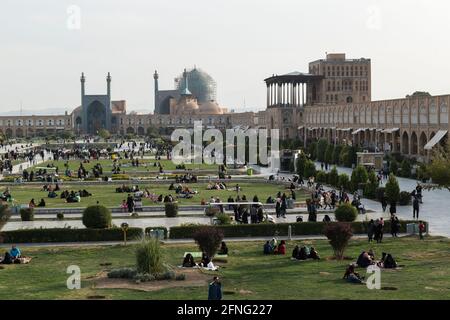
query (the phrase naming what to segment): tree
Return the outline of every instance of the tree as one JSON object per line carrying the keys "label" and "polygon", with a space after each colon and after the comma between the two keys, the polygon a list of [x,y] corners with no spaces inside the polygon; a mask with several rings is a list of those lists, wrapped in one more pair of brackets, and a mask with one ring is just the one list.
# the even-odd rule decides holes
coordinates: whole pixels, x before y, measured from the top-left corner
{"label": "tree", "polygon": [[304,172],[304,176],[305,178],[314,177],[316,176],[316,168],[314,162],[308,159],[305,165]]}
{"label": "tree", "polygon": [[358,214],[357,210],[354,206],[349,203],[343,203],[337,207],[334,213],[335,213],[336,220],[340,222],[352,222],[356,220]]}
{"label": "tree", "polygon": [[300,177],[304,177],[304,171],[306,163],[308,160],[305,154],[303,153],[302,153],[298,156],[297,161],[297,173]]}
{"label": "tree", "polygon": [[222,241],[224,236],[222,231],[216,227],[208,226],[199,228],[193,235],[193,238],[198,245],[200,250],[208,255],[208,257],[212,259],[216,253]]}
{"label": "tree", "polygon": [[339,160],[340,154],[343,148],[343,146],[339,144],[335,146],[334,147],[332,161],[333,164],[339,164]]}
{"label": "tree", "polygon": [[105,140],[105,141],[111,137],[111,135],[109,131],[103,128],[99,130],[98,134],[101,138]]}
{"label": "tree", "polygon": [[329,223],[325,225],[324,232],[325,236],[329,239],[329,242],[333,249],[335,258],[339,260],[342,260],[344,256],[344,252],[347,246],[349,241],[353,235],[352,229],[350,224],[343,222],[338,222],[336,223]]}
{"label": "tree", "polygon": [[348,191],[352,188],[351,187],[350,180],[348,175],[344,173],[343,173],[339,175],[338,186],[338,187]]}
{"label": "tree", "polygon": [[448,144],[444,147],[438,146],[432,155],[432,161],[428,166],[426,171],[432,181],[432,185],[424,186],[428,189],[441,188],[445,188],[450,191],[450,149]]}
{"label": "tree", "polygon": [[328,144],[325,154],[325,163],[329,163],[328,164],[332,163],[333,159],[334,149],[334,145],[332,144]]}
{"label": "tree", "polygon": [[389,166],[389,172],[395,175],[397,175],[398,171],[398,162],[394,159],[392,159]]}
{"label": "tree", "polygon": [[312,160],[315,160],[317,157],[317,144],[318,143],[315,142],[311,143],[308,147],[308,152],[310,156],[309,158]]}
{"label": "tree", "polygon": [[374,171],[373,170],[369,172],[368,177],[368,182],[365,187],[364,192],[365,196],[372,199],[376,198],[377,190],[377,189],[379,185],[378,180]]}
{"label": "tree", "polygon": [[351,179],[351,183],[353,190],[355,190],[359,189],[359,185],[367,183],[368,178],[368,174],[366,169],[364,166],[360,165],[358,165],[352,172]]}
{"label": "tree", "polygon": [[409,160],[405,159],[404,159],[401,164],[401,176],[404,177],[409,178],[411,175],[411,165]]}
{"label": "tree", "polygon": [[339,164],[340,164],[347,167],[351,167],[351,162],[349,166],[349,151],[350,147],[346,145],[344,145],[341,150],[340,154],[339,155]]}
{"label": "tree", "polygon": [[152,127],[148,127],[146,133],[149,138],[156,138],[160,136],[158,131],[156,127],[150,126]]}
{"label": "tree", "polygon": [[317,144],[317,160],[321,162],[324,162],[325,160],[325,155],[328,144],[327,140],[322,138],[322,139],[319,140]]}
{"label": "tree", "polygon": [[385,195],[389,203],[396,203],[399,201],[400,195],[400,188],[397,180],[394,174],[392,172],[389,176],[388,181],[385,186]]}
{"label": "tree", "polygon": [[339,179],[339,175],[336,166],[333,166],[333,167],[330,172],[328,176],[328,183],[332,186],[337,187],[338,185]]}

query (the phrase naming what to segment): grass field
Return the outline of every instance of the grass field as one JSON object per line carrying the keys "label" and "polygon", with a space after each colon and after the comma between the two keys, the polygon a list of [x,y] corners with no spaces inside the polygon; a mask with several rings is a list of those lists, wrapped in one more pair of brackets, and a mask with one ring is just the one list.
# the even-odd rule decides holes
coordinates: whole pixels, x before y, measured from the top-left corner
{"label": "grass field", "polygon": [[[288,242],[287,256],[263,256],[262,251],[263,242],[229,242],[230,255],[228,261],[218,273],[222,280],[225,300],[238,299],[413,299],[450,299],[450,240],[445,238],[427,238],[424,242],[412,237],[397,239],[386,239],[383,244],[373,245],[377,258],[384,252],[390,252],[404,268],[397,270],[383,270],[381,276],[381,287],[395,288],[397,290],[370,290],[364,285],[350,284],[341,279],[348,261],[337,261],[326,258],[332,255],[331,249],[326,241],[318,241],[306,242],[315,245],[322,257],[321,261],[294,262],[290,261],[290,254],[295,244],[304,242]],[[103,296],[107,299],[205,299],[207,295],[207,283],[200,287],[167,288],[152,292],[145,292],[128,289],[96,289],[94,280],[90,279],[101,271],[134,265],[134,254],[133,245],[128,246],[67,248],[22,248],[23,253],[34,258],[29,265],[7,265],[4,269],[0,269],[0,299],[85,299],[89,296]],[[166,261],[175,266],[181,263],[183,252],[197,249],[194,244],[163,244]],[[81,268],[82,286],[81,290],[67,290],[66,285],[66,267],[75,264]],[[355,259],[361,251],[370,249],[365,240],[352,240],[345,254]],[[101,267],[100,262],[113,264],[107,267]],[[364,270],[358,270],[361,274],[365,274]]]}
{"label": "grass field", "polygon": [[[57,192],[58,198],[51,199],[47,197],[48,193],[41,190],[43,186],[35,185],[22,185],[10,187],[10,191],[15,201],[20,204],[28,204],[33,197],[37,205],[41,198],[44,198],[47,207],[55,208],[56,207],[83,207],[95,204],[97,200],[103,205],[112,207],[116,206],[119,207],[123,199],[127,199],[127,193],[115,193],[116,188],[122,186],[120,184],[96,185],[71,185],[68,183],[61,186],[61,190],[77,191],[84,188],[94,196],[82,198],[80,203],[65,203],[65,200],[59,198],[60,192]],[[260,201],[265,202],[269,196],[274,197],[278,191],[285,192],[289,195],[288,190],[283,189],[283,186],[261,182],[262,183],[238,183],[242,189],[240,196],[246,195],[247,200],[251,201],[254,195],[258,195]],[[207,183],[195,183],[188,185],[191,190],[196,190],[200,193],[193,195],[192,199],[178,199],[180,205],[187,204],[200,204],[202,199],[209,200],[211,196],[218,197],[224,202],[231,194],[234,199],[237,195],[235,191],[219,190],[206,190]],[[170,184],[149,184],[147,185],[139,185],[140,190],[147,188],[151,193],[167,195],[170,194],[175,197],[175,191],[168,189]],[[301,201],[306,199],[306,194],[302,191],[296,191],[297,201]],[[149,199],[143,198],[143,205],[157,205]],[[228,187],[232,188],[237,184],[230,182]]]}
{"label": "grass field", "polygon": [[[121,173],[140,171],[159,172],[159,167],[153,165],[159,161],[165,171],[176,170],[176,165],[170,160],[164,159],[160,160],[150,159],[139,159],[139,167],[132,167],[130,159],[119,160],[121,167]],[[83,163],[84,168],[92,174],[92,169],[97,163],[101,164],[104,173],[111,173],[113,166],[113,160],[106,159],[102,159],[96,161],[92,160],[88,163]],[[66,161],[60,160],[58,161],[46,161],[32,168],[34,171],[38,167],[45,167],[49,164],[59,168],[59,174],[64,174],[66,168],[65,165]],[[202,163],[204,164],[186,164],[186,169],[194,170],[199,169],[217,170],[218,166],[214,164],[211,165]],[[74,176],[77,176],[77,171],[80,166],[81,160],[69,160],[68,162],[69,168]]]}

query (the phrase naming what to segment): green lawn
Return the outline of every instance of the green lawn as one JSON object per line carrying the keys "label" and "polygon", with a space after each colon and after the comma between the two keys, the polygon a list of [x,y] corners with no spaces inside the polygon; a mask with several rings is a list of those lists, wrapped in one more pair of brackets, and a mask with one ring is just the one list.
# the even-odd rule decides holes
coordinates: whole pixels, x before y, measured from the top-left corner
{"label": "green lawn", "polygon": [[[450,240],[443,238],[428,238],[424,241],[420,241],[416,238],[403,238],[401,239],[386,239],[383,244],[373,244],[376,256],[380,256],[382,252],[390,252],[404,268],[397,270],[383,270],[381,276],[381,287],[390,287],[398,290],[370,290],[364,285],[350,284],[341,279],[348,261],[338,261],[323,259],[331,256],[331,249],[326,241],[318,241],[306,242],[315,245],[322,257],[321,261],[291,262],[288,256],[265,256],[261,254],[263,242],[228,242],[230,253],[228,262],[219,272],[224,288],[224,299],[393,299],[450,299]],[[133,266],[134,256],[133,246],[67,248],[22,248],[23,253],[34,258],[29,265],[9,265],[0,270],[0,299],[83,299],[95,295],[104,296],[108,299],[205,299],[207,295],[207,282],[201,287],[188,287],[164,289],[152,292],[145,292],[127,289],[95,289],[95,282],[91,278],[101,271],[128,266]],[[195,244],[164,244],[165,260],[175,266],[180,264],[183,252],[190,250],[197,250]],[[82,290],[66,290],[66,267],[75,264],[81,268],[82,278]],[[365,240],[353,240],[345,254],[354,258],[363,250],[369,248]],[[297,242],[290,241],[287,247],[289,253]],[[100,262],[113,264],[107,267],[101,267]],[[244,294],[239,290],[250,291]],[[364,270],[359,270],[361,274],[365,274]]]}
{"label": "green lawn", "polygon": [[[57,192],[58,198],[51,199],[47,197],[47,192],[41,191],[42,186],[34,185],[22,185],[10,187],[10,191],[15,201],[21,204],[28,204],[33,197],[37,204],[43,197],[48,207],[83,207],[94,204],[98,201],[103,205],[112,207],[120,205],[123,199],[126,199],[128,193],[115,193],[116,188],[121,186],[121,184],[95,185],[71,185],[68,183],[60,186],[62,190],[76,191],[81,189],[85,189],[94,195],[90,197],[82,198],[80,203],[65,203],[65,200],[59,198],[60,192]],[[245,195],[250,202],[256,194],[261,202],[265,202],[269,196],[274,197],[278,191],[285,192],[289,196],[288,190],[283,189],[283,186],[279,185],[261,182],[263,183],[238,183],[242,190],[239,196]],[[200,193],[193,195],[192,199],[179,199],[180,205],[187,204],[200,204],[202,199],[209,200],[211,196],[218,197],[223,201],[226,201],[230,195],[236,197],[236,191],[216,190],[206,190],[207,183],[194,183],[188,185],[191,190],[196,190]],[[139,185],[140,190],[147,188],[152,192],[158,195],[162,194],[175,196],[175,191],[168,190],[170,184],[149,184],[147,185]],[[296,191],[297,201],[302,201],[306,199],[306,195],[304,191]],[[143,205],[156,205],[152,200],[144,198]],[[230,182],[227,187],[232,188],[237,184]],[[3,193],[5,189],[0,189]]]}
{"label": "green lawn", "polygon": [[[159,167],[153,165],[158,162],[162,165],[164,170],[176,170],[176,165],[171,160],[163,159],[159,160],[151,159],[139,159],[139,167],[132,167],[130,159],[119,160],[121,167],[121,173],[126,172],[125,173],[129,172],[142,171],[159,172]],[[92,160],[88,163],[83,163],[84,168],[92,174],[92,168],[99,162],[103,168],[103,173],[111,172],[113,167],[113,160],[107,159],[102,159],[100,160]],[[59,174],[64,174],[66,161],[62,160],[57,161],[47,161],[36,166],[32,169],[36,170],[36,167],[45,167],[49,164],[59,168]],[[202,163],[204,164],[186,164],[186,169],[196,170],[197,169],[204,169],[215,170],[219,167],[214,164],[210,165]],[[78,160],[68,160],[69,169],[73,172],[72,174],[76,177],[78,168],[79,168],[82,161]]]}

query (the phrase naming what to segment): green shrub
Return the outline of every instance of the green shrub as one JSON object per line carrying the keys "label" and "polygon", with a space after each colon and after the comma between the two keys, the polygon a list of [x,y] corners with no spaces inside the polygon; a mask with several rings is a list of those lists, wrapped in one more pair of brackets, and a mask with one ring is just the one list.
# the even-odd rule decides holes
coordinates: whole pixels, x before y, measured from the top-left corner
{"label": "green shrub", "polygon": [[152,238],[146,238],[144,237],[140,243],[136,247],[135,255],[136,257],[136,268],[138,273],[146,273],[155,275],[163,270],[163,253],[160,244],[159,240]]}
{"label": "green shrub", "polygon": [[332,163],[333,159],[334,149],[334,145],[332,144],[328,144],[328,145],[325,152],[325,157],[324,161],[329,164]]}
{"label": "green shrub", "polygon": [[220,209],[218,207],[214,206],[209,206],[205,208],[205,215],[209,217],[213,217],[217,215],[219,212],[220,214]]}
{"label": "green shrub", "polygon": [[32,208],[22,208],[21,210],[20,208],[20,212],[21,220],[24,221],[33,221],[34,219],[34,209]]}
{"label": "green shrub", "polygon": [[400,190],[398,182],[394,174],[391,173],[385,186],[385,193],[388,203],[397,203],[400,199]]}
{"label": "green shrub", "polygon": [[306,164],[306,163],[308,160],[305,154],[303,153],[301,153],[297,159],[297,173],[300,177],[304,177],[304,171]]}
{"label": "green shrub", "polygon": [[325,155],[328,144],[327,140],[323,138],[322,138],[318,141],[317,146],[317,160],[320,162],[324,162],[325,160]]}
{"label": "green shrub", "polygon": [[205,253],[210,257],[214,257],[214,256],[222,242],[224,236],[223,232],[219,229],[214,227],[209,226],[205,226],[200,228],[193,234],[193,238],[198,245],[200,250]]}
{"label": "green shrub", "polygon": [[141,282],[147,282],[156,280],[156,277],[157,276],[146,273],[138,273],[132,278],[135,280]]}
{"label": "green shrub", "polygon": [[312,160],[315,160],[317,157],[317,142],[315,142],[311,143],[308,147],[308,152],[310,156],[311,161]]}
{"label": "green shrub", "polygon": [[352,227],[350,223],[338,222],[336,223],[330,223],[325,226],[324,231],[325,236],[329,239],[329,242],[333,249],[336,259],[341,260],[344,258],[344,252],[347,246],[349,241],[353,235]]}
{"label": "green shrub", "polygon": [[385,187],[378,187],[376,190],[376,200],[380,202],[382,201],[383,197],[385,194]]}
{"label": "green shrub", "polygon": [[352,172],[351,179],[351,183],[353,190],[355,190],[359,189],[360,185],[360,184],[364,184],[367,183],[368,178],[368,174],[366,169],[364,166],[360,165],[358,165]]}
{"label": "green shrub", "polygon": [[[225,238],[234,238],[238,237],[242,238],[247,237],[272,237],[276,234],[279,236],[288,236],[288,228],[291,226],[292,235],[298,236],[307,235],[317,235],[322,234],[325,223],[321,222],[303,222],[299,223],[284,223],[274,224],[270,223],[250,224],[235,224],[211,227],[222,231]],[[206,226],[198,225],[185,225],[183,226],[179,226],[171,227],[169,235],[170,239],[188,239],[201,228]],[[367,233],[367,225],[363,222],[351,222],[351,224],[355,234],[363,234]],[[413,222],[409,220],[405,221],[401,220],[401,225],[400,232],[406,232],[406,224]],[[390,230],[390,222],[388,219],[385,223],[385,230]]]}
{"label": "green shrub", "polygon": [[[59,242],[83,242],[96,241],[94,242],[103,241],[123,241],[123,232],[120,228],[102,229],[84,229],[62,228],[54,228],[48,229],[41,228],[37,229],[25,229],[2,232],[3,239],[5,243],[36,243]],[[142,235],[142,228],[129,228],[127,231],[127,235],[128,239],[133,239]]]}
{"label": "green shrub", "polygon": [[184,281],[186,279],[186,275],[182,273],[183,274],[180,274],[176,275],[176,276],[175,280],[180,281]]}
{"label": "green shrub", "polygon": [[429,173],[426,165],[422,164],[420,164],[417,169],[417,179],[423,182],[427,182],[430,178],[430,173]]}
{"label": "green shrub", "polygon": [[315,177],[316,173],[316,168],[314,162],[310,160],[308,160],[305,165],[304,172],[304,178]]}
{"label": "green shrub", "polygon": [[398,162],[396,160],[392,160],[390,163],[389,168],[389,172],[395,175],[399,174],[398,173]]}
{"label": "green shrub", "polygon": [[216,215],[216,219],[218,219],[221,226],[222,225],[226,225],[231,224],[231,218],[228,214],[224,213],[220,213]]}
{"label": "green shrub", "polygon": [[409,160],[405,159],[404,159],[401,164],[400,176],[408,178],[411,176],[411,165]]}
{"label": "green shrub", "polygon": [[156,274],[155,279],[158,280],[174,280],[176,279],[176,275],[174,271],[168,270],[170,271],[163,272],[165,273],[160,273]]}
{"label": "green shrub", "polygon": [[375,199],[377,195],[377,189],[379,184],[375,173],[374,171],[370,171],[368,175],[368,182],[365,186],[364,191],[364,196],[371,199]]}
{"label": "green shrub", "polygon": [[321,183],[327,183],[327,173],[323,171],[318,171],[316,175],[316,182]]}
{"label": "green shrub", "polygon": [[108,278],[119,279],[133,279],[136,277],[137,273],[136,269],[130,268],[122,268],[118,269],[114,269],[109,272],[108,272],[107,276]]}
{"label": "green shrub", "polygon": [[411,196],[410,192],[405,191],[401,191],[399,195],[399,205],[403,206],[411,204]]}
{"label": "green shrub", "polygon": [[351,185],[350,180],[348,175],[344,173],[343,173],[339,175],[338,186],[340,188],[342,188],[347,191],[351,191]]}
{"label": "green shrub", "polygon": [[86,208],[83,213],[82,220],[83,224],[86,228],[105,229],[111,227],[112,221],[111,211],[107,208],[103,206],[99,205],[94,205]]}
{"label": "green shrub", "polygon": [[343,203],[337,207],[334,213],[335,213],[335,217],[337,221],[342,222],[352,222],[356,220],[357,216],[357,210],[355,207],[348,203]]}
{"label": "green shrub", "polygon": [[64,218],[64,213],[60,212],[56,215],[57,220],[63,220]]}
{"label": "green shrub", "polygon": [[343,147],[344,146],[339,144],[334,147],[332,162],[334,164],[338,164],[340,163],[340,159],[339,159],[341,151],[342,151]]}
{"label": "green shrub", "polygon": [[339,183],[339,175],[336,167],[334,165],[333,167],[329,173],[328,176],[328,184],[329,184],[334,187],[338,187]]}
{"label": "green shrub", "polygon": [[178,214],[178,203],[174,202],[166,202],[165,205],[165,213],[166,217],[176,217]]}

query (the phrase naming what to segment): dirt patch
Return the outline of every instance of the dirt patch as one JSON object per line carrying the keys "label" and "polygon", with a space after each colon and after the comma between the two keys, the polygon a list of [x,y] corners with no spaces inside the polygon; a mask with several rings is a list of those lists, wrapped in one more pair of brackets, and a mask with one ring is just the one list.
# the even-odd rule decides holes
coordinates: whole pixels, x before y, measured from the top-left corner
{"label": "dirt patch", "polygon": [[160,280],[138,283],[132,280],[126,279],[111,279],[107,277],[107,272],[102,272],[96,277],[92,279],[93,287],[97,289],[128,289],[142,291],[155,291],[168,288],[183,287],[193,287],[206,286],[212,279],[212,275],[203,273],[198,269],[176,269],[177,274],[185,273],[186,279],[181,281],[173,280]]}
{"label": "dirt patch", "polygon": [[331,274],[328,272],[319,272],[319,274],[323,276],[327,276]]}
{"label": "dirt patch", "polygon": [[253,292],[249,290],[247,290],[241,289],[240,291],[239,289],[239,294],[244,295],[249,295],[253,294]]}

